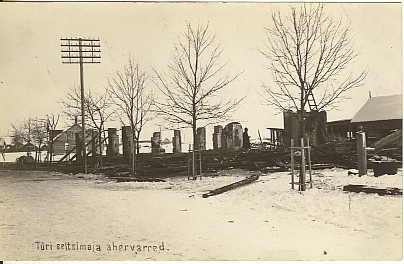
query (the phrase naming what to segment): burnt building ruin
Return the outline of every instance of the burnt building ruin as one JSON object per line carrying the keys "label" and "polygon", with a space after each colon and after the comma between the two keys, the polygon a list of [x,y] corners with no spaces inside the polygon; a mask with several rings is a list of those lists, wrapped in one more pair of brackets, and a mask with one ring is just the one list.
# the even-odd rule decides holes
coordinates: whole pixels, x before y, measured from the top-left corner
{"label": "burnt building ruin", "polygon": [[243,129],[240,123],[238,122],[234,122],[227,124],[224,128],[221,134],[221,149],[226,150],[238,150],[242,148],[243,146]]}
{"label": "burnt building ruin", "polygon": [[[304,117],[306,120],[306,134],[310,141],[312,145],[317,145],[325,143],[327,139],[327,132],[326,128],[327,124],[327,113],[324,111],[311,110],[313,111],[307,112],[305,110]],[[288,111],[283,112],[284,122],[283,140],[285,146],[290,147],[290,140],[294,139],[295,144],[299,144],[300,140],[300,132],[299,118],[300,113]]]}
{"label": "burnt building ruin", "polygon": [[181,144],[182,144],[181,139],[181,131],[179,130],[174,130],[174,135],[172,139],[173,149],[173,153],[181,153],[182,149]]}
{"label": "burnt building ruin", "polygon": [[194,146],[194,150],[198,150],[205,151],[206,149],[206,128],[204,127],[199,127],[198,129],[197,127],[196,142],[196,146]]}
{"label": "burnt building ruin", "polygon": [[152,137],[151,138],[151,150],[152,154],[161,154],[165,153],[165,148],[164,150],[161,146],[162,141],[161,138],[161,132],[154,132]]}
{"label": "burnt building ruin", "polygon": [[213,142],[213,148],[214,150],[218,150],[222,148],[222,139],[223,126],[219,125],[215,126],[214,125]]}

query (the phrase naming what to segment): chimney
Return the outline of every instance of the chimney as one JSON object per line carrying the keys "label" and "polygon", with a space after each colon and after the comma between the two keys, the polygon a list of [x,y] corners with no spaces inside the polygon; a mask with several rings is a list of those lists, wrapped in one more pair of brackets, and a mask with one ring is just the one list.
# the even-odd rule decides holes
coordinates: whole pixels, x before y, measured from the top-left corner
{"label": "chimney", "polygon": [[75,124],[78,124],[78,119],[76,115],[75,118]]}

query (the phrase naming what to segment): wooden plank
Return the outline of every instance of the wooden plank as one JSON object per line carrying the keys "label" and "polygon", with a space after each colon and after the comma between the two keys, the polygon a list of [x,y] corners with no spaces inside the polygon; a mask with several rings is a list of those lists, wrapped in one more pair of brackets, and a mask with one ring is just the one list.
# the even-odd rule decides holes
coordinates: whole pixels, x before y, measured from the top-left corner
{"label": "wooden plank", "polygon": [[259,176],[258,175],[254,175],[247,178],[237,182],[227,185],[211,191],[202,195],[203,198],[207,198],[211,196],[217,195],[225,192],[251,183],[257,180],[258,180]]}
{"label": "wooden plank", "polygon": [[402,195],[402,189],[396,188],[377,188],[364,185],[347,185],[343,187],[343,191],[345,191],[359,193],[361,192],[370,194],[371,193],[375,193],[379,195],[379,196],[390,195]]}
{"label": "wooden plank", "polygon": [[111,179],[116,179],[117,182],[165,182],[165,180],[156,178],[144,178],[126,177],[108,177]]}

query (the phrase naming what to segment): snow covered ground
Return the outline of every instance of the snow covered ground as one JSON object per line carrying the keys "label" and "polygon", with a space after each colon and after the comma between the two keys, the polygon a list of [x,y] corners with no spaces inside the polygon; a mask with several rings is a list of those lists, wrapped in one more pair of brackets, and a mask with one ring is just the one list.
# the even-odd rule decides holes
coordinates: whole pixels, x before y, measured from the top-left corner
{"label": "snow covered ground", "polygon": [[315,188],[302,192],[290,189],[290,173],[273,173],[261,176],[257,182],[216,196],[202,198],[202,193],[245,178],[252,173],[238,170],[226,171],[204,176],[202,180],[190,181],[183,177],[171,178],[165,182],[143,183],[130,182],[118,183],[109,180],[100,175],[67,175],[51,172],[0,171],[0,259],[7,260],[402,260],[402,196],[380,196],[372,194],[342,192],[342,187],[347,184],[362,184],[380,187],[402,187],[402,170],[397,174],[378,177],[368,176],[360,177],[348,175],[346,169],[318,170],[313,176]]}

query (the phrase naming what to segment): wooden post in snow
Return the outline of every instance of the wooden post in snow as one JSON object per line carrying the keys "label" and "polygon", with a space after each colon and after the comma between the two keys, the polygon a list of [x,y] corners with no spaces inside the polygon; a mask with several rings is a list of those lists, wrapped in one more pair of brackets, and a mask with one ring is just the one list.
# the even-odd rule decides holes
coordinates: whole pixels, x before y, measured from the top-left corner
{"label": "wooden post in snow", "polygon": [[306,173],[305,169],[306,165],[305,157],[304,140],[305,139],[301,138],[301,167],[299,181],[299,190],[304,191],[306,190]]}
{"label": "wooden post in snow", "polygon": [[294,140],[292,137],[291,142],[291,179],[292,189],[294,189],[294,147],[293,149],[294,145]]}
{"label": "wooden post in snow", "polygon": [[308,158],[309,172],[310,188],[313,188],[312,180],[312,176],[311,161],[311,152],[310,154],[311,150],[310,145],[309,138],[307,138],[307,144]]}
{"label": "wooden post in snow", "polygon": [[356,132],[357,148],[358,164],[359,176],[366,175],[367,175],[367,162],[366,143],[366,133],[361,131]]}

